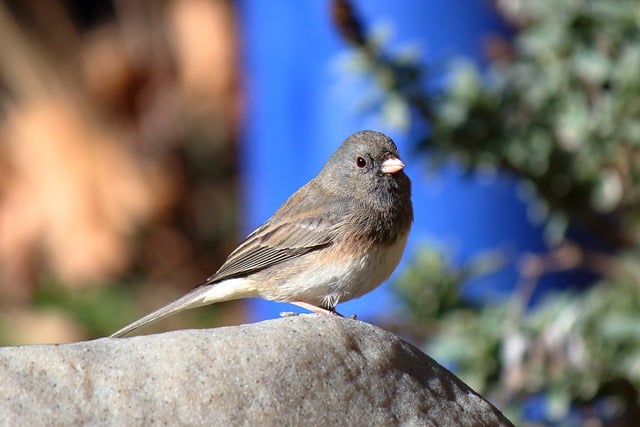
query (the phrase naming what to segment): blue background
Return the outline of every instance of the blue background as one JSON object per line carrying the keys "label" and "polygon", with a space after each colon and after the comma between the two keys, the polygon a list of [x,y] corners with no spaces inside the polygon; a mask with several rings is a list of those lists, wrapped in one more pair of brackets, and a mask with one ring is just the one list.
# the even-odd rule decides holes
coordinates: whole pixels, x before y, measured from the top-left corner
{"label": "blue background", "polygon": [[[426,173],[425,157],[416,155],[410,135],[384,127],[374,114],[359,112],[357,105],[367,94],[368,88],[346,83],[340,64],[349,48],[339,37],[331,22],[329,1],[309,1],[293,3],[289,1],[273,0],[268,2],[240,1],[240,27],[242,31],[246,94],[245,125],[241,152],[244,190],[245,233],[249,232],[269,217],[293,192],[316,174],[330,155],[348,135],[362,129],[375,129],[388,133],[397,143],[414,185],[413,195],[415,222],[403,261],[392,278],[401,272],[417,247],[426,244],[435,244],[447,250],[455,263],[464,263],[482,251],[501,249],[513,259],[524,251],[540,251],[544,249],[542,230],[529,222],[526,205],[516,195],[517,181],[504,175],[493,178],[466,176],[454,164],[448,164],[435,175]],[[385,27],[392,30],[384,48],[391,53],[411,43],[419,49],[418,57],[423,64],[440,63],[463,56],[483,65],[483,46],[489,37],[509,33],[488,2],[473,0],[434,1],[377,1],[354,1],[367,30]],[[357,300],[340,304],[337,310],[345,314],[357,313],[362,320],[387,313],[397,307],[387,282],[373,292]],[[512,289],[517,279],[516,265],[512,262],[499,272],[473,281],[466,289],[466,295],[472,299],[485,301]],[[277,317],[280,311],[303,311],[295,306],[259,300],[250,300],[253,321]]]}

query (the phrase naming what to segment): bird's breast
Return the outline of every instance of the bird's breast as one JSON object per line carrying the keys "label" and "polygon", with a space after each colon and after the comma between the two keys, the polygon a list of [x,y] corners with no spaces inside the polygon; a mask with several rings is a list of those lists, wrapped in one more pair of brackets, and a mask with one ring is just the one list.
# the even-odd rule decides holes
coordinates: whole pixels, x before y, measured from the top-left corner
{"label": "bird's breast", "polygon": [[392,244],[383,244],[379,243],[373,244],[365,250],[355,251],[349,256],[343,256],[342,260],[333,267],[327,267],[325,271],[327,275],[317,283],[317,287],[310,293],[316,301],[320,297],[320,305],[327,307],[335,307],[336,304],[356,298],[372,291],[388,278],[397,266],[402,256],[407,241],[408,233],[401,233]]}
{"label": "bird's breast", "polygon": [[354,298],[366,294],[378,286],[390,276],[397,266],[403,254],[406,244],[408,236],[408,231],[398,235],[395,241],[390,244],[375,244],[359,259],[360,268],[354,268],[352,275],[348,281],[345,288],[345,294],[343,300]]}
{"label": "bird's breast", "polygon": [[356,248],[351,241],[350,248],[343,246],[345,242],[327,247],[287,262],[281,268],[266,274],[266,272],[256,273],[255,278],[260,294],[263,298],[281,301],[302,301],[319,306],[334,307],[337,303],[350,300],[365,294],[374,289],[390,276],[400,261],[407,241],[408,231],[398,235],[396,240],[390,244],[375,243],[364,247]]}

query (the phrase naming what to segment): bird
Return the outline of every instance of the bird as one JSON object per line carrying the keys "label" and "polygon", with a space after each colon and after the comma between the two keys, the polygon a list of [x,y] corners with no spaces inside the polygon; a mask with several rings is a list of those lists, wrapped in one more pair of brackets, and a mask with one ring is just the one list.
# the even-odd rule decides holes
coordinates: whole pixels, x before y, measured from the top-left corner
{"label": "bird", "polygon": [[396,144],[391,138],[380,132],[364,129],[347,137],[326,162],[317,175],[288,198],[271,217],[249,234],[229,256],[217,271],[187,294],[113,333],[110,337],[123,337],[143,326],[188,309],[225,301],[255,297],[293,304],[315,313],[337,315],[336,304],[367,294],[377,287],[391,275],[401,259],[413,221],[413,209],[411,199],[411,181],[404,171],[405,165],[400,158]]}

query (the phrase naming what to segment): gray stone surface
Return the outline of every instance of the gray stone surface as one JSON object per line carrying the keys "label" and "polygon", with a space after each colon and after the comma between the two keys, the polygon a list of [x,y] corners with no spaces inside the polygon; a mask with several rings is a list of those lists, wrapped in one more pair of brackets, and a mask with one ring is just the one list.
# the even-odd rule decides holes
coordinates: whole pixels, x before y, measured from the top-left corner
{"label": "gray stone surface", "polygon": [[206,330],[186,330],[155,335],[120,339],[105,339],[62,345],[40,345],[0,348],[0,423],[7,425],[261,425],[332,425],[498,426],[510,424],[499,412],[450,373],[414,347],[392,334],[366,323],[348,319],[315,315],[284,318],[255,324]]}

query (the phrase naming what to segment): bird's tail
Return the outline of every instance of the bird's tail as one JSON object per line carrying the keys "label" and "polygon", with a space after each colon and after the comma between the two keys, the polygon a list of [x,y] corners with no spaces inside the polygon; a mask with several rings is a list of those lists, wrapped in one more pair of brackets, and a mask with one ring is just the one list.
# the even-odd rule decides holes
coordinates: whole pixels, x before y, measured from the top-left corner
{"label": "bird's tail", "polygon": [[229,279],[218,283],[200,286],[194,289],[190,292],[182,297],[139,319],[115,332],[109,337],[122,337],[141,327],[155,322],[170,316],[181,311],[215,303],[220,302],[243,298],[257,296],[255,290],[248,286],[247,280],[243,278],[237,279]]}

